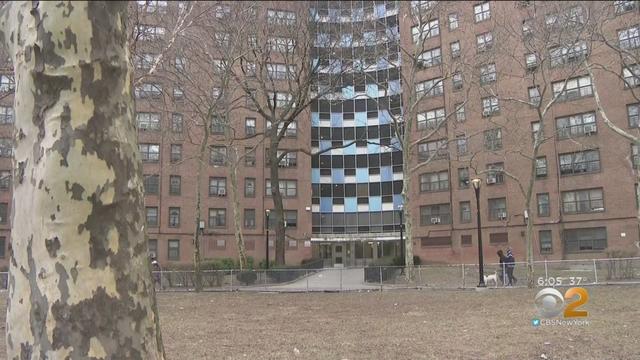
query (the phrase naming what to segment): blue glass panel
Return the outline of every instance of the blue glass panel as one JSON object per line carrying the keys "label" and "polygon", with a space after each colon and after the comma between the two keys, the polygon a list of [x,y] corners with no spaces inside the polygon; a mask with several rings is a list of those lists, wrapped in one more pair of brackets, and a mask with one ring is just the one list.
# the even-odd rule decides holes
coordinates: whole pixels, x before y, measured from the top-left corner
{"label": "blue glass panel", "polygon": [[399,209],[399,206],[403,204],[402,194],[395,194],[394,193],[393,198],[394,209]]}
{"label": "blue glass panel", "polygon": [[344,169],[332,169],[332,182],[341,184],[344,183]]}
{"label": "blue glass panel", "polygon": [[370,154],[376,154],[380,152],[380,150],[379,139],[369,139],[369,143],[367,145],[369,155]]}
{"label": "blue glass panel", "polygon": [[342,127],[343,121],[342,117],[342,113],[331,113],[331,126],[334,127]]}
{"label": "blue glass panel", "polygon": [[355,122],[356,126],[367,126],[367,113],[365,112],[356,112],[355,115]]}
{"label": "blue glass panel", "polygon": [[369,181],[369,177],[368,168],[357,168],[356,171],[356,182],[360,183],[364,183]]}
{"label": "blue glass panel", "polygon": [[315,112],[312,112],[311,114],[312,126],[319,126],[320,121],[319,117],[319,113]]}
{"label": "blue glass panel", "polygon": [[320,200],[320,211],[323,212],[332,212],[332,198],[326,197],[321,197]]}
{"label": "blue glass panel", "polygon": [[367,84],[366,87],[366,95],[372,98],[377,98],[378,96],[378,86],[375,84]]}
{"label": "blue glass panel", "polygon": [[389,86],[389,90],[388,91],[390,95],[393,95],[400,94],[401,91],[400,82],[399,80],[388,81]]}
{"label": "blue glass panel", "polygon": [[316,168],[312,169],[312,183],[320,183],[320,169],[314,169]]}
{"label": "blue glass panel", "polygon": [[[329,140],[320,140],[319,144],[320,146],[320,150],[323,150],[331,148],[331,141]],[[326,152],[325,155],[328,155]]]}
{"label": "blue glass panel", "polygon": [[342,94],[345,99],[351,99],[356,96],[355,95],[354,86],[347,86],[343,88],[342,89]]}
{"label": "blue glass panel", "polygon": [[[344,148],[343,149],[343,154],[346,155],[355,155],[357,152],[355,143],[352,144]],[[351,142],[353,140],[344,140],[343,143],[345,145]]]}
{"label": "blue glass panel", "polygon": [[382,211],[382,198],[379,196],[372,196],[370,197],[369,198],[369,210],[372,211]]}
{"label": "blue glass panel", "polygon": [[348,197],[346,198],[345,199],[345,212],[356,212],[357,210],[357,198],[355,197]]}
{"label": "blue glass panel", "polygon": [[393,180],[393,176],[392,167],[390,166],[384,166],[380,168],[381,181],[391,181]]}
{"label": "blue glass panel", "polygon": [[389,124],[393,121],[391,121],[391,117],[387,110],[380,110],[379,113],[379,123],[382,124]]}

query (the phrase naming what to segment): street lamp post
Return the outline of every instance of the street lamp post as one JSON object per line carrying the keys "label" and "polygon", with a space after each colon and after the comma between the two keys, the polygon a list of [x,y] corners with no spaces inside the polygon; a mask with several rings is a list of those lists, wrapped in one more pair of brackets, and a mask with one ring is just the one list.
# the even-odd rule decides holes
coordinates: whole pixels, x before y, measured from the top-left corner
{"label": "street lamp post", "polygon": [[266,208],[266,246],[265,244],[266,252],[265,263],[265,267],[268,271],[269,267],[269,224],[270,226],[269,220],[270,210]]}
{"label": "street lamp post", "polygon": [[486,287],[484,280],[483,252],[482,241],[481,221],[480,208],[480,191],[481,179],[476,178],[471,181],[473,188],[475,192],[476,199],[477,221],[478,247],[479,276],[479,282],[478,287]]}
{"label": "street lamp post", "polygon": [[400,211],[399,215],[400,217],[400,241],[401,263],[403,267],[406,264],[405,257],[405,246],[403,236],[403,229],[404,225],[403,216],[403,205],[399,205],[399,207],[398,207]]}

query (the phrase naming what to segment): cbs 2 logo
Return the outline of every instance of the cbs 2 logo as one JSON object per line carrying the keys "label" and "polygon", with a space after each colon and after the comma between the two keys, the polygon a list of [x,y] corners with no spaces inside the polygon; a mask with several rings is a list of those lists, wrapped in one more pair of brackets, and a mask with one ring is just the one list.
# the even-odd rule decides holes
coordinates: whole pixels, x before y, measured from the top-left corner
{"label": "cbs 2 logo", "polygon": [[[552,288],[547,288],[543,289],[536,294],[534,301],[540,315],[546,318],[551,318],[563,313],[564,318],[587,317],[589,313],[585,310],[579,310],[577,309],[588,302],[589,298],[587,290],[581,287],[572,287],[567,290],[564,295],[556,289]],[[570,301],[565,306],[565,300]],[[573,300],[576,295],[577,299]]]}

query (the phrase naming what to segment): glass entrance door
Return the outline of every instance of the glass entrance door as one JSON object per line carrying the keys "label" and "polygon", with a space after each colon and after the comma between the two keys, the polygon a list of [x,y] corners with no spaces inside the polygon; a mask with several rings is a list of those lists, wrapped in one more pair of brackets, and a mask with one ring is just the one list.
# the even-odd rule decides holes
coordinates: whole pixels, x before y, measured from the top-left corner
{"label": "glass entrance door", "polygon": [[334,246],[334,250],[333,257],[334,267],[343,267],[344,265],[344,246],[341,244],[337,244],[335,245]]}

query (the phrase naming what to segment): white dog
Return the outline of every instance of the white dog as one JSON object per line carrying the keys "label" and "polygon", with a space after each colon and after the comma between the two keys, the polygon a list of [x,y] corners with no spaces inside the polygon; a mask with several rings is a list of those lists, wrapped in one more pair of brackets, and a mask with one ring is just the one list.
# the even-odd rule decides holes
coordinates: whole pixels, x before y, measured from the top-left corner
{"label": "white dog", "polygon": [[496,271],[492,274],[488,275],[484,275],[484,281],[487,286],[489,283],[489,281],[493,281],[495,287],[497,288],[498,283],[497,278],[498,280],[497,271]]}

